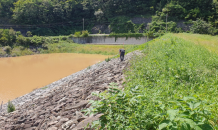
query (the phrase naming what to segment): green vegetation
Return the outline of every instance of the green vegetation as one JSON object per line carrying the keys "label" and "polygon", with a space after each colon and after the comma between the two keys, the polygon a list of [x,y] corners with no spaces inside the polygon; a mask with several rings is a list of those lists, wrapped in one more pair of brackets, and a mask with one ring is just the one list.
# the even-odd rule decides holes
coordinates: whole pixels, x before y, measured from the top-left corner
{"label": "green vegetation", "polygon": [[88,66],[87,69],[91,69],[91,66]]}
{"label": "green vegetation", "polygon": [[48,86],[44,86],[46,87],[43,87],[40,89],[44,90],[48,88]]}
{"label": "green vegetation", "polygon": [[[218,120],[217,104],[218,94],[217,78],[218,72],[218,55],[209,49],[201,45],[179,37],[180,34],[168,34],[159,38],[139,46],[137,48],[142,49],[145,56],[138,56],[132,61],[129,70],[125,71],[126,78],[126,82],[124,83],[125,89],[124,91],[117,89],[116,85],[112,83],[109,90],[99,94],[95,94],[102,99],[98,101],[92,101],[92,107],[85,111],[88,113],[102,113],[104,114],[99,121],[93,123],[93,127],[99,128],[99,124],[101,129],[146,129],[153,130],[160,129],[167,130],[172,129],[187,130],[194,129],[205,130],[218,129],[217,119]],[[197,39],[198,36],[209,41],[218,39],[216,37],[201,35],[191,35],[192,38]],[[191,34],[181,34],[181,37],[185,37]]]}
{"label": "green vegetation", "polygon": [[132,17],[124,16],[116,16],[118,17],[110,18],[109,19],[110,24],[109,27],[110,28],[112,32],[117,33],[139,33],[141,29],[143,32],[144,27],[145,29],[145,24],[135,24],[129,19]]}
{"label": "green vegetation", "polygon": [[82,31],[82,33],[80,32],[76,32],[74,33],[74,37],[88,37],[89,36],[89,32],[86,30],[87,31]]}
{"label": "green vegetation", "polygon": [[[45,35],[49,36],[54,35],[67,35],[75,33],[77,31],[83,30],[83,17],[85,21],[84,25],[86,30],[90,31],[93,26],[97,24],[109,25],[110,29],[115,33],[129,33],[127,32],[138,33],[144,31],[146,25],[140,24],[134,24],[130,19],[134,17],[154,17],[151,24],[151,28],[155,29],[156,32],[161,35],[166,30],[164,25],[166,21],[166,16],[168,16],[169,26],[169,31],[174,32],[181,32],[181,29],[175,26],[175,22],[180,20],[187,21],[195,21],[199,18],[212,25],[212,27],[217,28],[218,20],[218,4],[217,0],[148,0],[112,0],[108,1],[98,0],[62,0],[64,1],[55,0],[1,0],[0,5],[0,18],[6,20],[6,21],[2,23],[8,23],[21,25],[28,25],[29,29],[34,35]],[[163,31],[159,31],[158,28],[161,30]]]}
{"label": "green vegetation", "polygon": [[5,45],[4,50],[7,54],[11,54],[11,47],[10,46],[6,46]]}
{"label": "green vegetation", "polygon": [[104,60],[107,62],[108,62],[113,58],[109,58],[109,57]]}
{"label": "green vegetation", "polygon": [[[46,43],[57,43],[62,40],[65,41],[69,38],[65,36],[58,36],[48,37],[38,36],[34,35],[33,37],[24,37],[21,33],[20,31],[15,31],[12,29],[0,29],[0,45],[3,46],[9,46],[13,47],[14,46],[22,46],[26,47],[33,46],[39,46]],[[31,32],[27,32],[27,35],[32,36]]]}
{"label": "green vegetation", "polygon": [[9,99],[7,109],[8,113],[15,111],[15,107]]}
{"label": "green vegetation", "polygon": [[211,52],[218,54],[218,37],[216,36],[205,35],[195,34],[191,34],[191,35],[187,33],[181,33],[179,34],[174,34],[174,36],[176,36],[180,38],[182,38],[189,41],[199,45],[201,45],[208,49]]}
{"label": "green vegetation", "polygon": [[213,27],[212,25],[200,19],[197,19],[197,20],[193,22],[193,25],[190,30],[192,33],[205,34],[209,34],[213,35],[217,33],[218,30],[214,28]]}
{"label": "green vegetation", "polygon": [[134,38],[138,39],[144,36],[142,33],[112,33],[108,36],[113,37],[115,37],[115,42],[117,38],[120,37],[126,37],[127,40],[129,37],[136,37]]}
{"label": "green vegetation", "polygon": [[[11,56],[19,56],[35,54],[46,53],[77,53],[96,54],[111,55],[115,55],[117,54],[119,49],[123,47],[123,45],[103,45],[79,44],[73,43],[73,42],[70,38],[73,36],[47,36],[49,37],[37,36],[35,35],[31,37],[25,37],[19,32],[17,32],[12,29],[0,29],[0,49],[0,56],[10,55]],[[82,31],[82,35],[79,31],[79,37],[87,37],[88,35],[88,31]],[[126,50],[129,51],[136,47],[136,45],[125,45]],[[31,31],[27,33],[31,36]],[[138,34],[133,34],[134,36]]]}
{"label": "green vegetation", "polygon": [[[92,45],[88,44],[88,45],[79,44],[60,41],[60,43],[46,44],[45,44],[47,48],[43,49],[43,48],[34,49],[30,49],[22,46],[15,46],[11,51],[10,55],[13,56],[21,56],[35,54],[39,54],[58,53],[75,53],[94,54],[110,55],[114,55],[118,54],[118,50],[123,47],[123,45]],[[133,48],[137,48],[137,45],[124,45],[125,49],[129,52],[133,50],[135,49]],[[3,49],[0,49],[0,55],[4,55],[3,56],[7,54]]]}
{"label": "green vegetation", "polygon": [[[84,44],[80,44],[64,42],[59,42],[61,43],[48,44],[48,49],[46,50],[40,50],[40,53],[77,53],[92,54],[96,54],[111,55],[115,55],[119,53],[119,49],[123,47],[123,45],[98,45]],[[124,45],[124,46],[127,51],[127,52],[131,51],[138,46],[136,45]]]}

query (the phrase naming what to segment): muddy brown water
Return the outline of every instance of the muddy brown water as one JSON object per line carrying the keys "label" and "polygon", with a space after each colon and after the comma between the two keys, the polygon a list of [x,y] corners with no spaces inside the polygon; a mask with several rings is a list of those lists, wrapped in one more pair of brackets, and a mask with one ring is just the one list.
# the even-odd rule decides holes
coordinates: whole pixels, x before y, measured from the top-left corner
{"label": "muddy brown water", "polygon": [[34,90],[34,89],[43,87],[53,82],[86,68],[94,64],[104,60],[110,56],[91,54],[87,54],[61,53],[56,54],[48,54],[34,55],[18,57],[0,58],[0,103],[3,101],[5,104],[8,100],[12,100],[17,97],[21,96]]}

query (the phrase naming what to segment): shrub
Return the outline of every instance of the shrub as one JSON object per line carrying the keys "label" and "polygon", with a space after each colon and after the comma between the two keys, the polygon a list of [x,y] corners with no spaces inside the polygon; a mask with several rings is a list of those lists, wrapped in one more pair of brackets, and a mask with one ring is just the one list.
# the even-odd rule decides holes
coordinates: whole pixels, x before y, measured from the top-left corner
{"label": "shrub", "polygon": [[129,37],[135,37],[136,39],[140,39],[138,38],[145,36],[141,33],[112,33],[108,36],[111,37],[115,37],[115,41],[116,41],[118,37],[126,37],[127,40]]}
{"label": "shrub", "polygon": [[74,37],[88,37],[89,33],[87,30],[86,31],[82,31],[82,34],[79,30],[79,32],[75,32],[74,34]]}
{"label": "shrub", "polygon": [[16,39],[16,32],[12,29],[0,29],[0,44],[3,46],[11,46],[15,43]]}
{"label": "shrub", "polygon": [[5,45],[4,50],[7,54],[10,54],[12,50],[13,49],[9,46],[6,46]]}
{"label": "shrub", "polygon": [[73,43],[75,42],[71,39],[67,39],[67,42],[69,43]]}
{"label": "shrub", "polygon": [[53,43],[59,43],[59,40],[53,40]]}
{"label": "shrub", "polygon": [[74,35],[74,37],[80,37],[81,33],[82,32],[75,32]]}
{"label": "shrub", "polygon": [[217,33],[217,29],[213,27],[210,23],[206,23],[208,22],[201,20],[203,19],[198,19],[195,21],[193,21],[193,25],[191,26],[190,31],[193,33],[206,34],[215,35]]}
{"label": "shrub", "polygon": [[28,37],[32,37],[32,33],[29,31],[27,31],[26,36]]}
{"label": "shrub", "polygon": [[71,34],[67,37],[69,38],[73,38],[73,34]]}
{"label": "shrub", "polygon": [[46,44],[50,43],[54,43],[53,42],[52,38],[48,37],[46,39],[45,37],[45,42]]}
{"label": "shrub", "polygon": [[42,48],[44,49],[48,49],[48,44],[44,43],[43,45],[42,43]]}
{"label": "shrub", "polygon": [[156,37],[154,36],[155,30],[150,30],[146,31],[145,29],[146,34],[145,32],[145,36],[148,36],[150,38]]}
{"label": "shrub", "polygon": [[112,33],[108,36],[113,37],[126,37],[126,38],[130,37],[134,37],[139,38],[137,37],[141,37],[145,36],[141,33]]}
{"label": "shrub", "polygon": [[7,109],[8,113],[15,111],[15,107],[9,99]]}
{"label": "shrub", "polygon": [[28,39],[26,38],[21,35],[20,35],[18,36],[17,36],[16,40],[16,44],[22,46],[29,46],[27,45],[31,42],[29,40],[28,44],[26,40]]}
{"label": "shrub", "polygon": [[108,57],[108,58],[105,59],[106,62],[108,62],[112,59]]}
{"label": "shrub", "polygon": [[41,44],[45,43],[46,39],[45,37],[38,36],[34,35],[34,36],[30,38],[30,45],[36,46],[43,45]]}
{"label": "shrub", "polygon": [[10,56],[15,57],[18,55],[14,53]]}
{"label": "shrub", "polygon": [[87,69],[91,69],[91,66],[88,66]]}
{"label": "shrub", "polygon": [[16,31],[16,36],[22,35],[22,33],[20,31]]}
{"label": "shrub", "polygon": [[65,41],[66,39],[67,41],[67,37],[62,37],[61,40]]}
{"label": "shrub", "polygon": [[42,48],[38,48],[37,51],[40,51],[38,52],[43,53],[44,50]]}
{"label": "shrub", "polygon": [[24,46],[20,46],[19,48],[21,51],[25,50],[25,47]]}
{"label": "shrub", "polygon": [[86,30],[87,31],[82,31],[82,33],[81,37],[88,37],[89,36],[89,32]]}

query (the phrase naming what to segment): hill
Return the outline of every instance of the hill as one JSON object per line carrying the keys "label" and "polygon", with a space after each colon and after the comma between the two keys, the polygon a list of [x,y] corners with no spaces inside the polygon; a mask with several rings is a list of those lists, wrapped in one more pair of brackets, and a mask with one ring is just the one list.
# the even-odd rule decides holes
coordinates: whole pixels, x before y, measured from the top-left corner
{"label": "hill", "polygon": [[103,26],[105,28],[110,27],[105,32],[125,33],[130,32],[134,33],[145,30],[148,22],[134,22],[134,18],[152,18],[152,21],[148,28],[152,31],[161,33],[166,30],[166,15],[167,17],[169,31],[174,32],[181,32],[183,28],[177,27],[175,22],[184,22],[188,25],[199,18],[207,22],[216,28],[218,21],[218,5],[216,0],[143,0],[70,0],[0,0],[0,18],[3,24],[1,27],[5,29],[9,23],[15,25],[10,27],[21,29],[25,28],[27,30],[32,31],[34,35],[68,35],[74,33],[74,32],[83,30],[83,17],[84,19],[85,29],[91,31],[95,25],[95,27]]}

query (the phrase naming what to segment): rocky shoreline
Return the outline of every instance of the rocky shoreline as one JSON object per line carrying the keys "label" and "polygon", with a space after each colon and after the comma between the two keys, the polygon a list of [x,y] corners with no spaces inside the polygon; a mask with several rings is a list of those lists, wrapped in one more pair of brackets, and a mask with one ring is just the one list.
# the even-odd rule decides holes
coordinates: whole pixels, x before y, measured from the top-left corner
{"label": "rocky shoreline", "polygon": [[[40,53],[39,49],[43,49],[43,47],[41,46],[36,47],[30,46],[30,47],[26,49],[28,49],[33,53],[31,54],[27,54],[29,55],[33,55],[40,54]],[[8,54],[6,53],[4,54],[0,53],[0,58],[4,58],[13,57],[19,57],[19,55]],[[0,50],[6,51],[4,49],[4,47],[0,47]]]}
{"label": "rocky shoreline", "polygon": [[22,129],[31,130],[69,130],[77,130],[84,129],[87,125],[93,121],[98,119],[102,114],[94,115],[85,115],[80,110],[90,107],[89,100],[98,100],[98,98],[92,95],[92,91],[98,93],[105,91],[108,87],[110,83],[114,82],[121,88],[123,87],[122,84],[124,80],[123,72],[129,64],[130,59],[135,56],[141,54],[141,52],[137,51],[134,52],[130,53],[125,56],[125,61],[120,62],[119,58],[113,59],[108,62],[103,62],[96,64],[81,71],[64,78],[49,85],[44,88],[38,89],[21,97],[15,99],[11,102],[16,105],[16,111],[8,114],[6,112],[7,104],[4,104],[0,116],[0,130],[24,130]]}
{"label": "rocky shoreline", "polygon": [[[98,67],[102,66],[108,63],[105,61],[98,63],[91,66],[78,72],[74,73],[71,75],[63,78],[50,84],[38,89],[34,90],[31,92],[17,98],[11,101],[15,106],[15,108],[19,107],[19,106],[24,104],[26,102],[34,100],[32,99],[37,99],[44,94],[48,93],[51,90],[56,87],[61,86],[61,85],[66,83],[70,81],[72,79],[76,78],[80,75],[91,72],[92,71],[98,69]],[[5,105],[0,106],[0,115],[6,113],[7,113],[7,107],[8,103],[3,104]]]}

